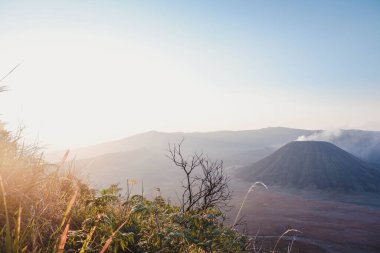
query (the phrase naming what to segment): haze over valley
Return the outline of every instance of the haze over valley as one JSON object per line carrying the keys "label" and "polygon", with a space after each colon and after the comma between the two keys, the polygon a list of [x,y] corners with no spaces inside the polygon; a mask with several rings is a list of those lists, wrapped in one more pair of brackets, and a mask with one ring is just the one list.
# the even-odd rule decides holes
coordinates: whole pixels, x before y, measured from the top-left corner
{"label": "haze over valley", "polygon": [[375,253],[380,252],[380,3],[372,0],[354,1],[329,0],[313,1],[204,0],[184,1],[73,0],[61,1],[33,0],[1,0],[0,8],[0,253],[33,253],[37,252],[120,253]]}
{"label": "haze over valley", "polygon": [[[148,184],[150,171],[161,171],[175,169],[167,157],[169,145],[184,141],[184,148],[187,155],[197,152],[202,152],[214,159],[223,160],[227,168],[234,169],[241,167],[248,166],[269,155],[282,146],[293,141],[305,141],[310,140],[330,142],[359,158],[371,164],[380,164],[380,132],[373,131],[351,130],[308,130],[274,127],[256,130],[238,131],[226,131],[195,133],[168,133],[153,131],[136,135],[119,140],[103,143],[97,145],[71,150],[69,158],[75,158],[78,167],[84,167],[83,172],[88,178],[92,184],[103,187],[111,183],[125,183],[126,177],[133,177],[144,179]],[[46,153],[45,158],[53,163],[59,161],[64,154],[65,150]],[[112,175],[108,180],[97,173]],[[160,186],[153,183],[152,188]],[[138,175],[146,173],[145,177]]]}
{"label": "haze over valley", "polygon": [[[229,211],[227,217],[234,217],[244,195],[252,183],[259,181],[267,184],[269,191],[259,187],[248,200],[244,210],[244,217],[247,221],[249,230],[253,235],[258,231],[264,236],[280,234],[289,227],[302,229],[302,233],[299,247],[309,252],[377,252],[378,248],[377,237],[380,226],[380,148],[380,132],[357,130],[308,130],[274,127],[255,130],[206,132],[198,133],[168,133],[152,131],[113,141],[70,151],[71,158],[75,158],[76,168],[83,178],[95,187],[100,188],[116,183],[122,187],[127,185],[127,179],[135,179],[139,182],[132,190],[139,193],[143,187],[145,196],[154,196],[157,189],[172,202],[177,202],[183,175],[167,156],[169,151],[169,145],[183,141],[183,148],[186,155],[190,156],[195,152],[207,154],[210,158],[223,161],[230,179],[233,192],[233,209]],[[48,160],[58,161],[66,151],[56,151],[45,155]],[[342,236],[339,232],[344,224],[345,229],[355,231]],[[356,242],[350,241],[354,235]]]}

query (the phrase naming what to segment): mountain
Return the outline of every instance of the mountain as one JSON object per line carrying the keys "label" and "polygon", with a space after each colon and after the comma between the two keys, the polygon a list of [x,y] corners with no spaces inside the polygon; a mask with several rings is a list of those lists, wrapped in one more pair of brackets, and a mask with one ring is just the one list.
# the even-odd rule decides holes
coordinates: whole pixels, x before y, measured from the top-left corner
{"label": "mountain", "polygon": [[[367,161],[380,163],[380,132],[353,130],[342,130],[334,132],[318,130],[307,130],[278,127],[273,127],[255,130],[181,133],[183,132],[168,133],[153,131],[135,135],[127,138],[103,143],[97,145],[70,150],[70,159],[76,159],[76,166],[78,170],[92,185],[100,188],[117,182],[124,183],[127,177],[132,177],[144,180],[144,188],[151,189],[165,185],[167,189],[180,185],[181,174],[174,174],[178,171],[166,157],[169,143],[177,143],[184,138],[183,149],[185,155],[191,155],[194,151],[206,153],[210,158],[223,160],[225,167],[229,169],[248,166],[271,154],[277,149],[285,144],[300,138],[304,139],[329,140],[336,145]],[[50,162],[56,162],[61,159],[65,151],[59,151],[45,154],[45,159]]]}
{"label": "mountain", "polygon": [[[223,159],[227,163],[230,161],[234,164],[241,162],[243,165],[248,158],[248,164],[254,159],[260,159],[271,153],[280,146],[297,138],[302,135],[308,136],[316,132],[311,130],[294,129],[277,127],[256,130],[204,132],[185,133],[181,132],[169,133],[153,131],[135,135],[124,139],[107,142],[92,146],[71,150],[71,156],[79,160],[86,159],[113,153],[127,152],[140,149],[145,149],[158,151],[165,155],[169,143],[177,143],[184,139],[183,146],[186,152],[202,151],[215,159]],[[65,152],[64,150],[45,154],[45,159],[49,161],[59,161]]]}
{"label": "mountain", "polygon": [[308,136],[300,136],[297,140],[322,141],[326,141],[330,142],[339,147],[345,150],[366,161],[380,164],[380,131],[349,130],[343,130],[335,129],[337,130],[318,131]]}
{"label": "mountain", "polygon": [[[71,151],[72,156],[77,159],[75,164],[84,179],[97,188],[102,188],[114,183],[119,183],[124,186],[127,178],[133,178],[141,181],[135,190],[141,186],[143,180],[145,191],[148,193],[159,187],[166,196],[177,197],[171,193],[180,186],[184,175],[166,156],[168,148],[168,143],[177,143],[184,138],[183,149],[187,156],[196,151],[203,152],[213,159],[222,159],[226,168],[248,165],[268,155],[284,143],[291,141],[302,135],[312,134],[313,131],[283,128],[266,128],[266,129],[243,131],[224,131],[205,133],[164,133],[153,131],[137,135],[127,138]],[[62,155],[61,151],[49,156],[49,160],[58,161]]]}
{"label": "mountain", "polygon": [[[234,165],[246,165],[256,161],[268,155],[281,146],[289,142],[299,139],[308,140],[327,141],[332,143],[367,161],[380,164],[380,131],[348,130],[337,130],[333,131],[319,130],[307,130],[278,127],[270,127],[256,130],[234,131],[198,132],[187,133],[179,132],[169,133],[153,131],[139,134],[129,137],[82,148],[72,149],[70,153],[71,157],[78,160],[91,158],[107,154],[114,153],[127,152],[143,148],[158,151],[165,153],[168,147],[168,143],[177,143],[183,138],[185,141],[184,148],[190,152],[201,151],[216,159],[223,159],[226,163]],[[48,152],[44,156],[47,161],[54,162],[59,161],[65,152],[65,150]]]}
{"label": "mountain", "polygon": [[240,169],[236,172],[238,176],[249,180],[253,182],[257,181],[261,181],[269,185],[277,185],[285,187],[300,189],[317,189],[347,192],[379,192],[380,188],[380,171],[378,167],[364,161],[336,146],[328,142],[318,141],[294,141],[280,148],[272,154],[250,166],[245,167]]}

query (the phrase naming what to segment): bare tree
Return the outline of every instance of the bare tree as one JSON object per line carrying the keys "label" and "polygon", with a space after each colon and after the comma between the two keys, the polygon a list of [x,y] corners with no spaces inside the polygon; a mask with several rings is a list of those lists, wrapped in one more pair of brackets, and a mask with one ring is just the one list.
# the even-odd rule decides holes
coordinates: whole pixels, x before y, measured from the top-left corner
{"label": "bare tree", "polygon": [[208,208],[220,208],[227,207],[231,197],[232,193],[229,187],[229,177],[224,172],[223,161],[212,161],[202,153],[195,153],[190,157],[185,158],[182,151],[183,140],[177,144],[171,145],[169,143],[169,151],[168,158],[172,160],[176,166],[183,170],[185,174],[185,178],[182,183],[183,191],[181,198],[181,207],[183,212],[194,210],[204,210]]}

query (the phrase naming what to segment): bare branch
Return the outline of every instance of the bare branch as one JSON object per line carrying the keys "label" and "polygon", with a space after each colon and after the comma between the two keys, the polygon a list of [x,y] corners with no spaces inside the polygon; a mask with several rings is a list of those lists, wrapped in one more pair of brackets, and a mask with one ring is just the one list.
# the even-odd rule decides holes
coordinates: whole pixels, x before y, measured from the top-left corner
{"label": "bare branch", "polygon": [[229,178],[224,174],[223,161],[213,161],[201,153],[194,153],[189,159],[184,159],[182,151],[183,138],[180,143],[172,145],[169,144],[169,148],[167,157],[177,166],[183,170],[186,178],[182,181],[183,190],[181,208],[183,212],[194,210],[204,210],[210,208],[220,208],[227,207],[231,197],[232,193],[229,187]]}

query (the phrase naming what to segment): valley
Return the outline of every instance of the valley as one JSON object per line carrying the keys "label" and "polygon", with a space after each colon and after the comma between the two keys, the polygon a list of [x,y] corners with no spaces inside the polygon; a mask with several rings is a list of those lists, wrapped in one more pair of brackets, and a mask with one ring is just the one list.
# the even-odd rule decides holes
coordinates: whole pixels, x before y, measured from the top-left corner
{"label": "valley", "polygon": [[[250,195],[243,209],[243,216],[247,223],[247,228],[250,234],[261,236],[278,236],[285,232],[289,227],[301,231],[301,233],[292,233],[298,236],[296,240],[304,244],[302,252],[362,253],[367,252],[375,253],[380,251],[380,245],[378,240],[380,228],[380,203],[378,195],[351,195],[353,202],[360,200],[366,201],[368,205],[352,203],[348,202],[345,196],[340,197],[333,194],[330,199],[326,193],[312,192],[289,190],[281,188],[269,188],[269,191],[258,189]],[[248,185],[241,187],[244,184],[239,184],[239,186],[234,188],[237,195],[245,194],[245,190]],[[316,246],[318,246],[325,251],[313,251]],[[235,213],[230,213],[233,218]]]}
{"label": "valley", "polygon": [[[168,133],[150,132],[117,141],[71,151],[73,156],[80,158],[75,162],[83,178],[99,189],[118,182],[121,187],[125,187],[127,179],[136,179],[138,183],[132,189],[135,195],[142,193],[148,198],[156,196],[158,187],[163,196],[173,203],[177,203],[183,174],[166,156],[169,143],[177,143],[184,137],[184,149],[187,156],[197,151],[207,154],[213,159],[223,159],[227,173],[229,174],[233,196],[231,203],[234,208],[226,214],[230,223],[234,217],[244,195],[253,182],[262,181],[269,186],[268,192],[259,187],[250,193],[242,211],[242,217],[246,224],[249,234],[257,236],[257,242],[272,248],[280,235],[290,228],[303,232],[297,235],[292,252],[373,253],[380,251],[378,240],[380,228],[380,199],[378,193],[380,178],[377,170],[378,144],[373,144],[371,149],[364,145],[369,136],[376,140],[380,136],[380,132],[350,131],[342,131],[341,135],[327,140],[341,147],[335,146],[326,142],[326,132],[281,128],[268,128],[266,129],[238,132],[192,133]],[[286,248],[294,237],[285,235],[278,246]],[[314,140],[290,143],[301,137]],[[319,133],[321,138],[314,142]],[[370,156],[371,160],[361,160]]]}

